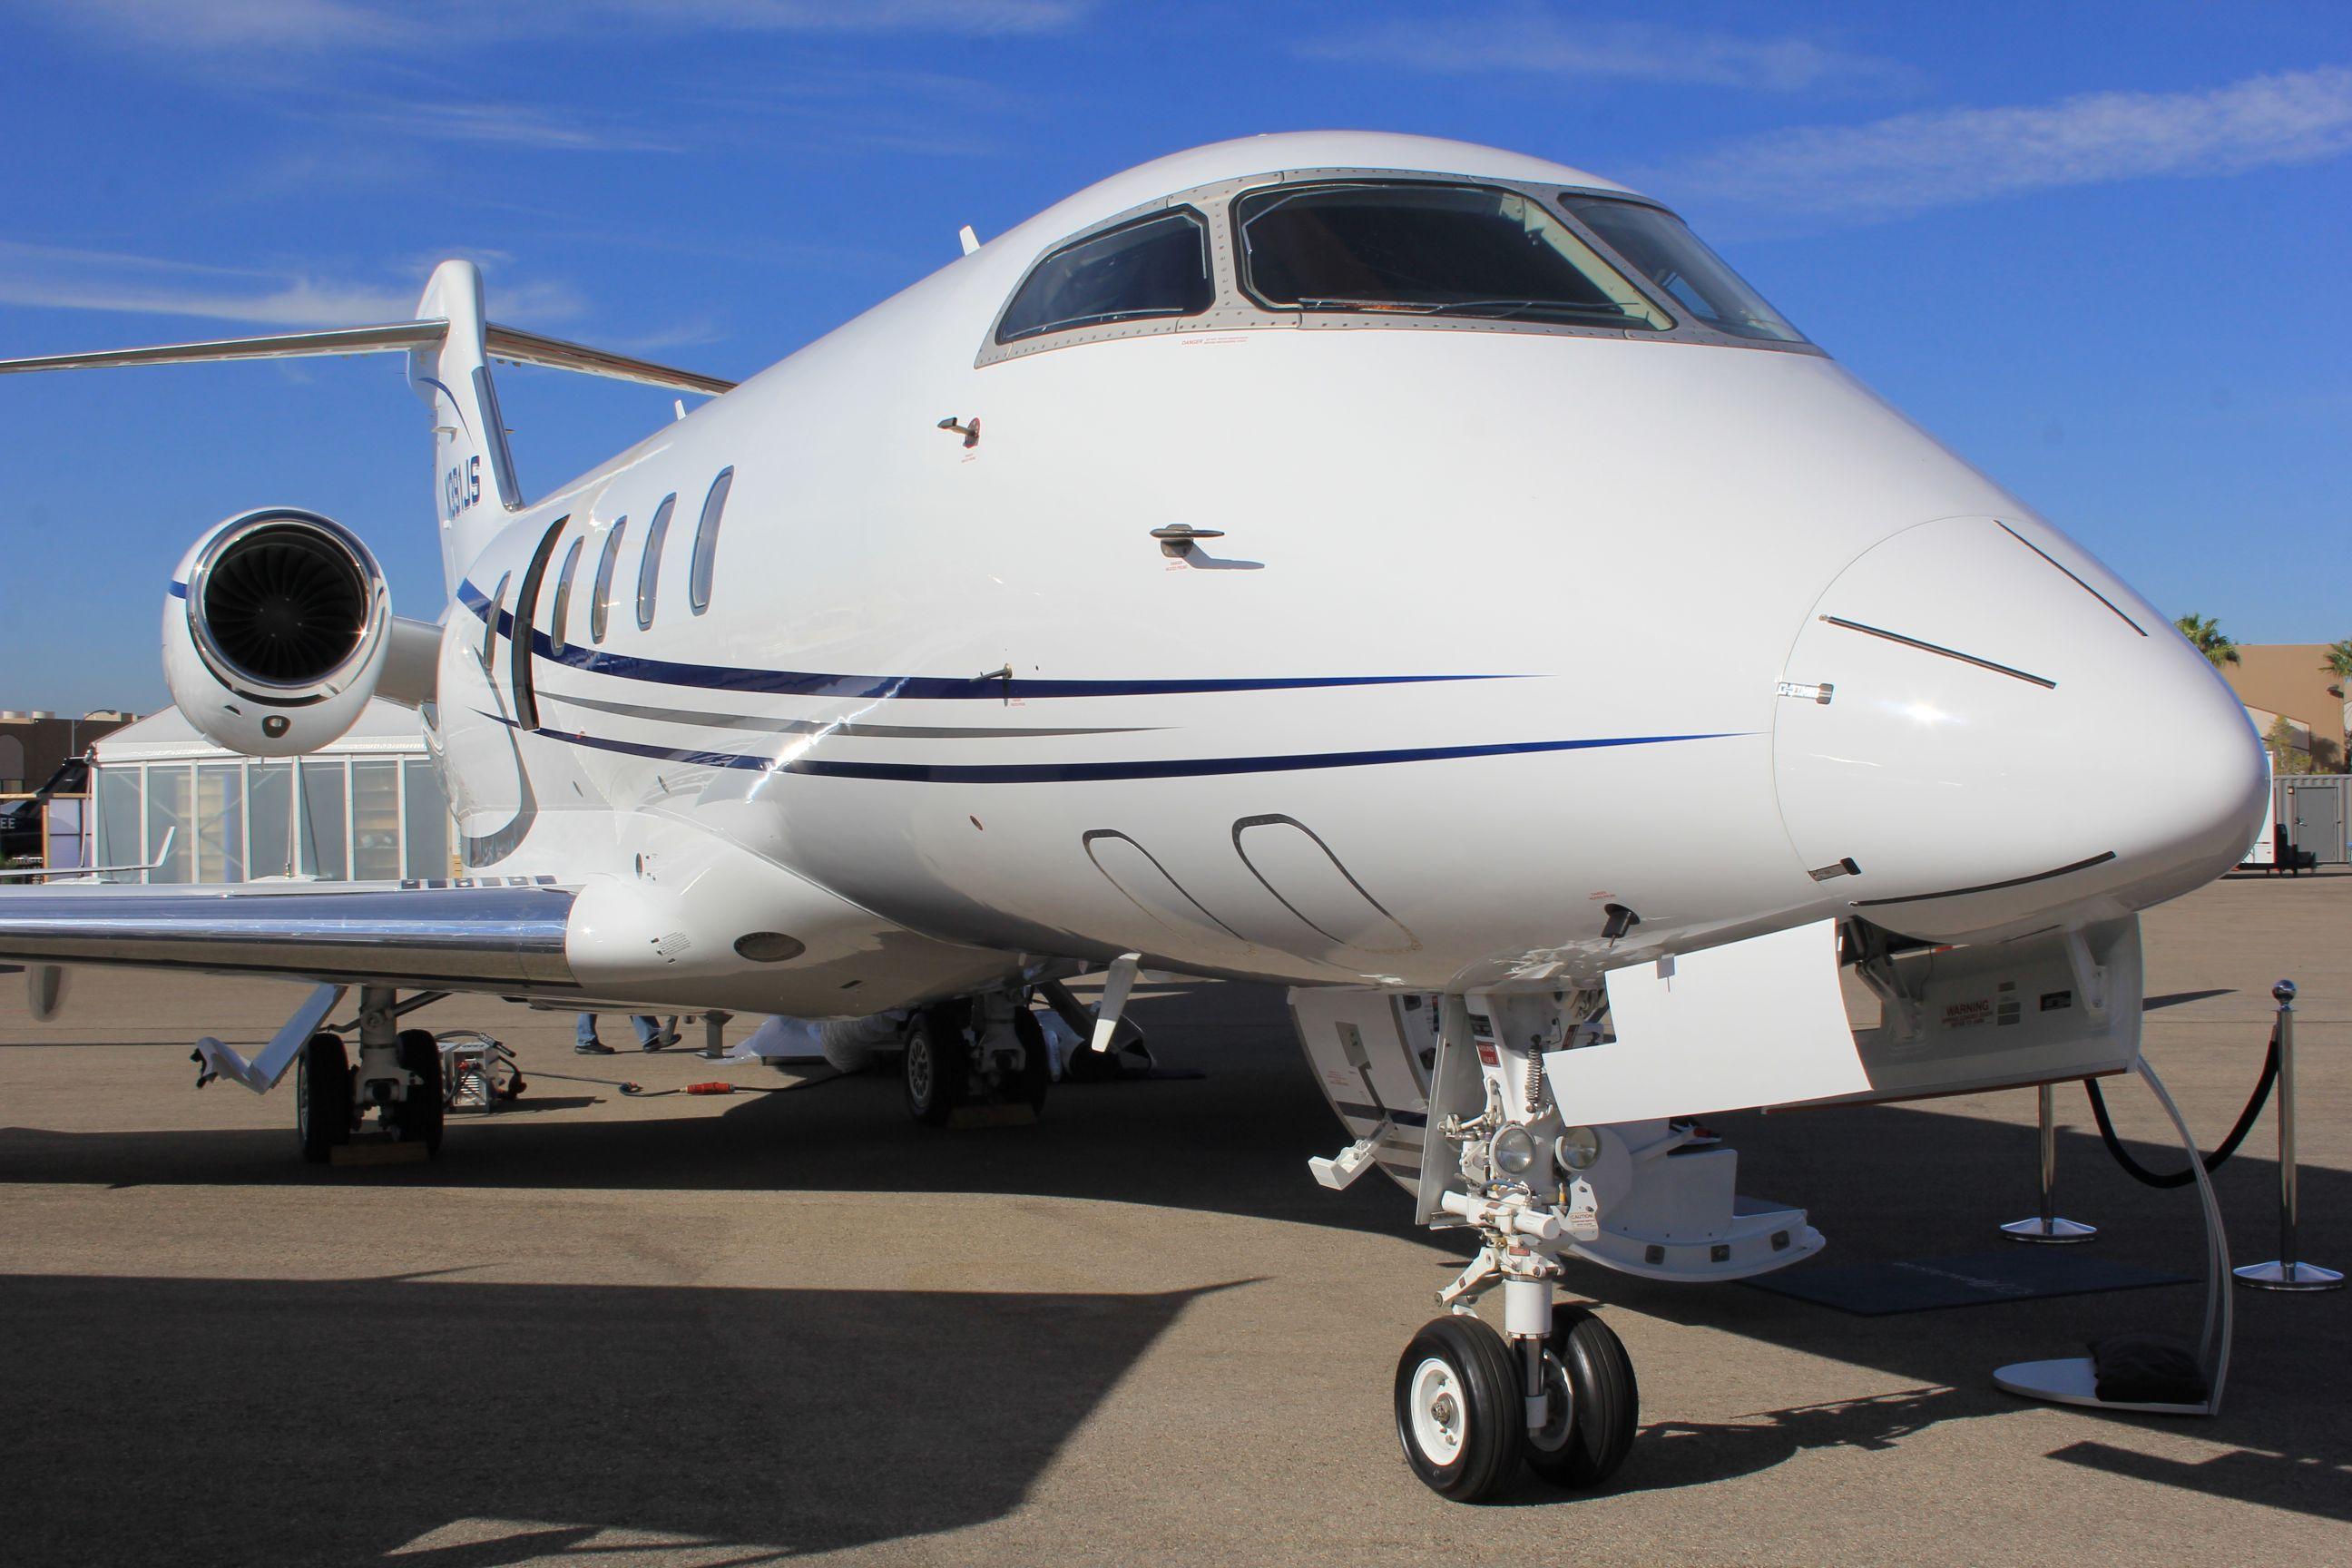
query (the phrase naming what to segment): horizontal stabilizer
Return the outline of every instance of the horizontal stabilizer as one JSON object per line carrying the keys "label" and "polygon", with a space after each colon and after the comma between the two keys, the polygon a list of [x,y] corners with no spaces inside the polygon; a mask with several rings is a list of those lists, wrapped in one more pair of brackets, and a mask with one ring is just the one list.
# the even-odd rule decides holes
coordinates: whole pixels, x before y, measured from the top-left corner
{"label": "horizontal stabilizer", "polygon": [[[449,324],[443,318],[6,360],[0,360],[0,374],[89,368],[404,352],[440,344]],[[493,323],[485,331],[488,354],[495,359],[564,370],[713,396],[731,389],[735,383]]]}

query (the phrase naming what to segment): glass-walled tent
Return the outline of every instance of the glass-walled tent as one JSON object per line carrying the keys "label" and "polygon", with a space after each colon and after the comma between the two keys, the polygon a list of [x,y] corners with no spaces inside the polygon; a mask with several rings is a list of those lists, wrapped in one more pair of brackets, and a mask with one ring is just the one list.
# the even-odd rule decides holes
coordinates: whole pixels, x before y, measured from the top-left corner
{"label": "glass-walled tent", "polygon": [[325,879],[382,880],[451,877],[454,839],[446,802],[428,761],[415,711],[374,700],[350,733],[318,752],[292,760],[243,758],[199,736],[176,709],[165,709],[99,742],[92,781],[98,835],[96,863],[104,866],[163,863],[134,879],[155,883],[231,882],[290,874]]}

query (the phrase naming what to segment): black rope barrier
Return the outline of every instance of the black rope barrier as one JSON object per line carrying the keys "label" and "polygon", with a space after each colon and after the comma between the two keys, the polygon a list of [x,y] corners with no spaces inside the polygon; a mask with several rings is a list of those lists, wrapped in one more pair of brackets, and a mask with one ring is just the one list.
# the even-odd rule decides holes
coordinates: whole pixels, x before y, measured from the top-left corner
{"label": "black rope barrier", "polygon": [[[2168,1173],[2153,1172],[2139,1163],[2124,1147],[2115,1131],[2098,1081],[2086,1078],[2084,1082],[2103,1142],[2119,1165],[2134,1179],[2155,1189],[2174,1189],[2188,1185],[2196,1179],[2193,1168]],[[2274,1021],[2263,1068],[2251,1098],[2230,1132],[2211,1154],[2200,1157],[2207,1175],[2216,1173],[2237,1150],[2254,1124],[2278,1077],[2280,1058],[2279,1031]]]}

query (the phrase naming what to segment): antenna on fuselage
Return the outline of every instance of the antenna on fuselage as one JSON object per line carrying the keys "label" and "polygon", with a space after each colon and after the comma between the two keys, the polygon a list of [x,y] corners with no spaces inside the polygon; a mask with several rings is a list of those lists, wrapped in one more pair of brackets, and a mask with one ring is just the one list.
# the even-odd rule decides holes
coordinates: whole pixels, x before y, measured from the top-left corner
{"label": "antenna on fuselage", "polygon": [[969,256],[980,248],[981,243],[972,226],[967,223],[960,227],[958,236],[963,255]]}

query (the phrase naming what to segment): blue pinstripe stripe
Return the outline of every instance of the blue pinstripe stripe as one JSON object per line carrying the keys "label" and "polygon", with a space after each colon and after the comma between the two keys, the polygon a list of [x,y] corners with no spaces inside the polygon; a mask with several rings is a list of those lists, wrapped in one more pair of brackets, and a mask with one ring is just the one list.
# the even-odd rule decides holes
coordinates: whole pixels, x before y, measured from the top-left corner
{"label": "blue pinstripe stripe", "polygon": [[629,755],[696,765],[881,782],[947,784],[1001,784],[1110,782],[1315,770],[1662,744],[1738,736],[1739,732],[1622,737],[1260,756],[1076,763],[996,764],[908,764],[803,758],[784,762],[751,754],[693,750],[543,729],[535,733],[572,744]]}
{"label": "blue pinstripe stripe", "polygon": [[[988,700],[1188,694],[1379,686],[1521,678],[1489,675],[1397,675],[1361,677],[1138,679],[1044,679],[832,674],[702,665],[605,653],[574,643],[557,654],[547,634],[534,629],[530,633],[534,655],[563,666],[613,678],[704,689],[818,697]],[[459,584],[459,601],[478,617],[487,618],[490,606],[488,597],[468,580]],[[511,640],[515,631],[511,611],[499,610],[499,633]]]}

